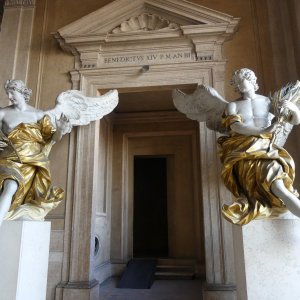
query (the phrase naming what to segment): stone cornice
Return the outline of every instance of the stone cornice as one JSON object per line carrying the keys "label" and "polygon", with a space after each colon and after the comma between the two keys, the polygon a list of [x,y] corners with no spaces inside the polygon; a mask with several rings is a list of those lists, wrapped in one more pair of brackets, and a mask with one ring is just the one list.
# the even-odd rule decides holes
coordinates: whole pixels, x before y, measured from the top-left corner
{"label": "stone cornice", "polygon": [[6,0],[5,3],[5,7],[31,7],[35,6],[36,2],[36,0]]}
{"label": "stone cornice", "polygon": [[[173,63],[185,62],[196,61],[223,61],[221,45],[234,34],[238,27],[239,19],[234,17],[187,1],[175,0],[115,0],[109,4],[70,24],[58,30],[55,35],[63,49],[70,51],[79,59],[79,68],[100,68],[124,66],[124,62],[128,65],[140,65],[135,58],[140,57],[146,65],[161,64],[169,63],[173,56]],[[149,53],[149,58],[142,59]],[[174,49],[178,49],[177,53],[174,54]]]}

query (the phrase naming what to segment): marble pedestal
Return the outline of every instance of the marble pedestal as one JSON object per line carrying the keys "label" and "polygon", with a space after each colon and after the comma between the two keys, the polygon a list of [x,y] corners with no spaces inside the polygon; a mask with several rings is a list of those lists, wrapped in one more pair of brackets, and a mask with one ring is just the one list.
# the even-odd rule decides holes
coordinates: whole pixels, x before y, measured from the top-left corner
{"label": "marble pedestal", "polygon": [[242,227],[234,226],[237,285],[237,300],[300,300],[300,220],[290,215],[289,219],[258,220]]}
{"label": "marble pedestal", "polygon": [[49,250],[50,236],[50,222],[22,221],[4,221],[0,229],[0,299],[11,300],[43,300],[46,298],[47,278]]}

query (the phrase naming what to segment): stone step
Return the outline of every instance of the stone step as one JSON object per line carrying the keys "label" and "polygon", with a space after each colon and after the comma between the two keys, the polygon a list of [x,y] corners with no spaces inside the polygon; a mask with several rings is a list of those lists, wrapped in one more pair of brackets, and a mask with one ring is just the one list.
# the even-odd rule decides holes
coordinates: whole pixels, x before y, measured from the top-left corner
{"label": "stone step", "polygon": [[165,272],[157,272],[159,271],[155,272],[155,279],[158,280],[191,280],[195,278],[195,273],[193,272],[169,272],[163,271]]}
{"label": "stone step", "polygon": [[158,259],[156,269],[155,275],[155,279],[170,280],[190,280],[195,278],[195,271],[196,261],[192,259],[181,259],[166,258],[162,259]]}
{"label": "stone step", "polygon": [[194,272],[194,266],[176,265],[157,265],[156,268],[157,272]]}
{"label": "stone step", "polygon": [[160,258],[158,259],[157,260],[157,265],[168,265],[185,266],[194,266],[196,265],[196,261],[193,259],[186,259],[168,258]]}

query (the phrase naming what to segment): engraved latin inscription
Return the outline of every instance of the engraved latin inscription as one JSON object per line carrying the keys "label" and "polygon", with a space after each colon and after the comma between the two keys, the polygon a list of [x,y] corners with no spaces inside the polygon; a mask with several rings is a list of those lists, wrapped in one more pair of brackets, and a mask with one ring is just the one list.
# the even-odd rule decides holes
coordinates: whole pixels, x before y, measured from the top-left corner
{"label": "engraved latin inscription", "polygon": [[126,63],[136,63],[155,62],[166,61],[187,60],[195,60],[193,55],[189,52],[175,52],[173,53],[158,53],[139,55],[118,56],[106,57],[104,59],[104,64]]}

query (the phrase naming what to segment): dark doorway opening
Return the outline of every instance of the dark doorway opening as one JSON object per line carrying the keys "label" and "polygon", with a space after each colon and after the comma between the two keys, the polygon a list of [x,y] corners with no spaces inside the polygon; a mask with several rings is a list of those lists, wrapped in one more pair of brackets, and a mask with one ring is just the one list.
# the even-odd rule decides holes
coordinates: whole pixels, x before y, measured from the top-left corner
{"label": "dark doorway opening", "polygon": [[136,156],[134,159],[134,209],[133,232],[133,257],[168,257],[168,228],[167,205],[167,157],[162,157]]}

